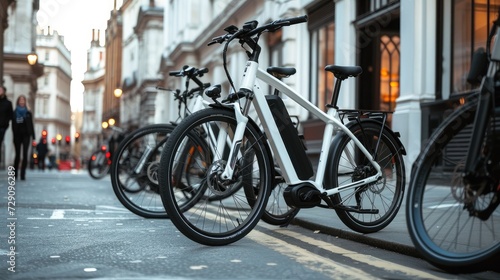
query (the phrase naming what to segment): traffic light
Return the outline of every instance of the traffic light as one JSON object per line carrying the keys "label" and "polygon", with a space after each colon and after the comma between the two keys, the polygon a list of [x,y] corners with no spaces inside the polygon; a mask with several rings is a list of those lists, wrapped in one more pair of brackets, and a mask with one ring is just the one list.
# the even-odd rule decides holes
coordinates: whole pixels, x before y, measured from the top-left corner
{"label": "traffic light", "polygon": [[43,129],[45,130],[42,130],[42,138],[45,138],[43,139],[47,138],[48,132],[47,134],[47,130]]}
{"label": "traffic light", "polygon": [[78,143],[80,137],[80,133],[78,132],[76,132],[74,136],[75,138],[75,143]]}
{"label": "traffic light", "polygon": [[70,143],[70,139],[71,141],[70,136],[67,135],[65,138],[65,141],[68,146]]}
{"label": "traffic light", "polygon": [[52,137],[51,142],[52,144],[56,144],[56,138],[54,137]]}

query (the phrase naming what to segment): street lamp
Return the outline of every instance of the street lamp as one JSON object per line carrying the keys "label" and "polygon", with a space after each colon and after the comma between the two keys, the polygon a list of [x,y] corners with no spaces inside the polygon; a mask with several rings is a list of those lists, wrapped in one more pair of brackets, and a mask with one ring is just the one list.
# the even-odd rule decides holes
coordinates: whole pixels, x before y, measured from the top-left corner
{"label": "street lamp", "polygon": [[27,55],[27,59],[29,64],[31,65],[35,65],[37,62],[38,57],[36,53],[33,50],[31,53]]}
{"label": "street lamp", "polygon": [[116,88],[113,93],[115,94],[113,95],[117,98],[120,98],[122,96],[123,92],[121,88]]}

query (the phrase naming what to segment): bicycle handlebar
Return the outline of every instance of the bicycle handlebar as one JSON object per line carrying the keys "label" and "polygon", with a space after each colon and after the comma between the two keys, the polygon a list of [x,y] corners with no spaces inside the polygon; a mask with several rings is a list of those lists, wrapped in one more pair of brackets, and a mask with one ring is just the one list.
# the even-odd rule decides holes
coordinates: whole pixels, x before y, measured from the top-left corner
{"label": "bicycle handlebar", "polygon": [[197,68],[186,65],[183,68],[183,69],[176,71],[171,71],[169,72],[169,76],[183,77],[186,76],[191,79],[194,77],[201,77],[205,74],[209,72],[208,68],[203,68],[197,69]]}
{"label": "bicycle handlebar", "polygon": [[241,29],[239,29],[233,25],[229,26],[224,29],[227,33],[223,35],[213,38],[208,44],[209,46],[217,43],[222,44],[223,42],[237,38],[240,39],[247,38],[251,37],[255,35],[259,35],[265,31],[273,32],[279,29],[284,26],[288,26],[300,23],[307,22],[308,18],[307,15],[300,16],[291,18],[279,19],[259,27],[257,21],[250,21],[245,23]]}

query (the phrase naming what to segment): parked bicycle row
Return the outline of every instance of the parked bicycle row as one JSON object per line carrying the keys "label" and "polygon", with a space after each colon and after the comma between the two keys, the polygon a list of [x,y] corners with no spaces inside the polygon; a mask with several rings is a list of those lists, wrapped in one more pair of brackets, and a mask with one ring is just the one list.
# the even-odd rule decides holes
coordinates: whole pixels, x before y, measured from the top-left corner
{"label": "parked bicycle row", "polygon": [[[222,86],[203,83],[200,79],[210,70],[188,66],[169,75],[185,79],[185,87],[181,90],[158,89],[173,93],[179,105],[179,117],[176,122],[145,126],[125,135],[111,155],[108,151],[101,151],[89,162],[89,173],[97,178],[110,172],[113,189],[120,202],[133,213],[148,218],[168,218],[185,236],[198,243],[211,246],[227,245],[243,238],[262,220],[273,225],[286,226],[302,208],[321,207],[334,210],[341,221],[352,230],[367,234],[383,230],[398,214],[404,195],[406,180],[404,157],[406,151],[399,139],[400,135],[387,126],[387,117],[393,112],[338,108],[338,100],[342,81],[363,74],[359,66],[328,65],[324,69],[336,78],[333,94],[325,112],[288,86],[282,79],[295,74],[296,69],[285,67],[268,67],[265,71],[259,67],[261,49],[259,42],[261,34],[308,21],[306,16],[276,20],[262,25],[255,21],[246,22],[242,27],[230,26],[223,30],[227,33],[213,39],[208,45],[223,44],[222,58],[224,68],[230,88],[228,93],[223,92]],[[475,246],[463,244],[465,250],[455,251],[457,240],[452,240],[452,227],[440,232],[440,242],[428,233],[447,224],[438,218],[430,227],[422,216],[429,211],[423,199],[433,160],[440,158],[449,140],[455,137],[463,126],[456,127],[454,120],[466,113],[475,116],[477,101],[472,101],[443,124],[414,166],[406,211],[411,235],[416,246],[430,262],[442,268],[452,270],[458,266],[470,267],[487,261],[499,251],[499,239],[494,233],[494,222],[500,189],[499,178],[492,175],[499,166],[499,157],[492,156],[495,146],[480,147],[481,143],[493,143],[497,134],[483,133],[491,128],[484,126],[475,142],[475,151],[485,151],[473,154],[475,164],[468,165],[467,177],[457,177],[453,186],[435,186],[435,197],[453,194],[452,199],[440,201],[436,209],[445,204],[459,210],[470,219],[483,218],[489,240],[486,246],[480,243],[481,234],[467,236],[477,242]],[[300,134],[300,119],[292,119],[283,101],[283,95],[294,102],[314,117],[326,123],[318,164],[315,170],[306,152],[306,146]],[[235,49],[228,46],[236,40],[245,50],[248,59],[241,71],[241,81],[237,87],[228,70],[227,51]],[[476,209],[480,200],[486,203],[487,215]],[[453,161],[455,175],[463,171],[464,166]],[[492,110],[483,110],[489,114],[478,120],[490,120]],[[447,257],[441,259],[431,252],[436,250]],[[473,124],[475,118],[470,116],[464,124]],[[464,224],[456,222],[455,227],[469,226],[472,222]],[[440,135],[450,137],[438,142]],[[263,91],[268,88],[272,89],[270,95]]]}

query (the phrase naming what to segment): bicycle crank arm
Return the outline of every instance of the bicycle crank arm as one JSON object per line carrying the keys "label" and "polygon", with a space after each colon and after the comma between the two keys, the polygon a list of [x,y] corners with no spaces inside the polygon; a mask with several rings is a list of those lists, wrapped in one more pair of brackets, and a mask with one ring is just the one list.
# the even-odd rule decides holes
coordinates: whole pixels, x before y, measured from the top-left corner
{"label": "bicycle crank arm", "polygon": [[376,174],[373,176],[371,176],[367,178],[357,181],[344,185],[340,186],[336,188],[330,189],[324,191],[323,195],[330,196],[349,189],[358,187],[369,184],[375,182],[380,179],[381,175],[382,174]]}
{"label": "bicycle crank arm", "polygon": [[361,209],[356,206],[352,206],[336,205],[334,208],[343,210],[356,213],[365,214],[378,214],[380,210],[376,209]]}

